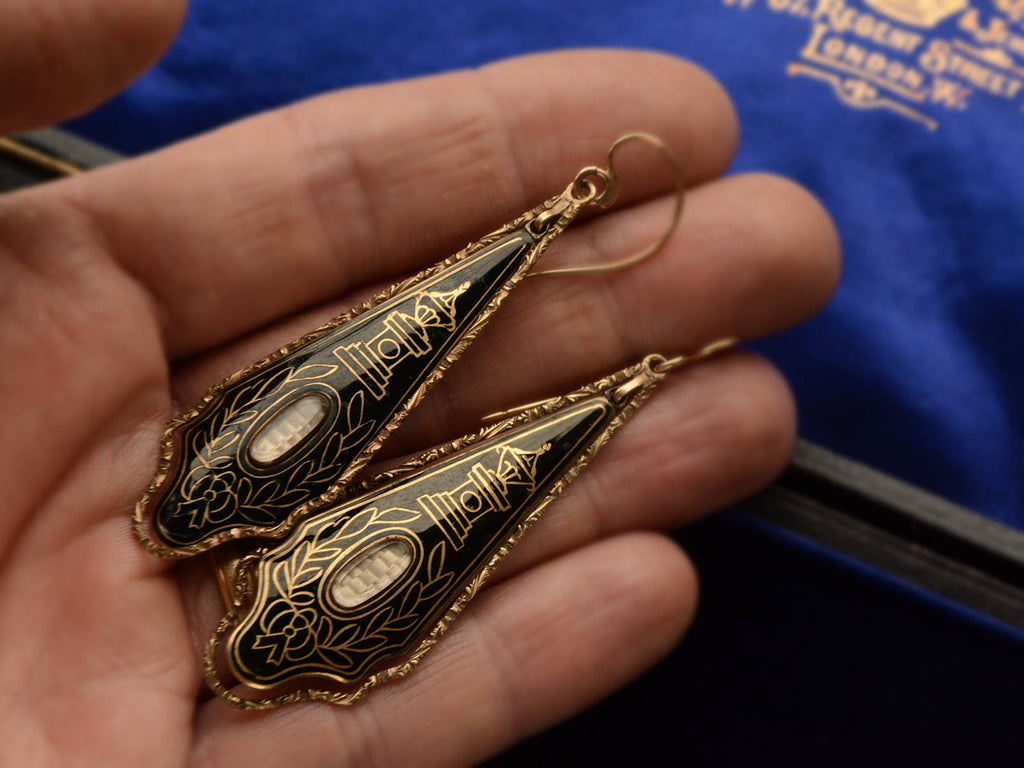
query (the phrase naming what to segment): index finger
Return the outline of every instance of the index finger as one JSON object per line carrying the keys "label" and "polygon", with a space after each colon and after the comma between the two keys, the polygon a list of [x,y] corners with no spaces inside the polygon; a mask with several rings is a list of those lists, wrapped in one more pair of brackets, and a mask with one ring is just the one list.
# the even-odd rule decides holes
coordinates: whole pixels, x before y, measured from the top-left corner
{"label": "index finger", "polygon": [[[436,261],[561,189],[581,166],[599,163],[615,137],[639,128],[659,135],[679,153],[691,185],[721,174],[732,159],[738,129],[731,105],[722,88],[702,69],[666,55],[621,51],[590,51],[529,56],[470,71],[335,93],[251,119],[171,149],[36,192],[87,216],[115,257],[155,298],[170,356],[194,354],[371,280],[389,279]],[[667,188],[671,178],[657,168],[659,158],[637,155],[623,202],[648,198]]]}

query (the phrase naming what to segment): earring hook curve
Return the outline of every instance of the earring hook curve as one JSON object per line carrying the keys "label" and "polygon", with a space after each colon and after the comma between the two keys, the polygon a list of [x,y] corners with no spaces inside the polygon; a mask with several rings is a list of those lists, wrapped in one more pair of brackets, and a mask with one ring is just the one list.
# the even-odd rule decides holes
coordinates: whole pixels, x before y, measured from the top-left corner
{"label": "earring hook curve", "polygon": [[[535,278],[544,276],[594,274],[620,270],[642,262],[662,250],[677,228],[683,213],[686,190],[686,180],[680,161],[665,142],[656,136],[643,132],[634,132],[619,137],[610,147],[607,157],[607,170],[592,166],[584,168],[579,172],[567,191],[578,201],[584,204],[607,208],[614,203],[618,195],[621,179],[615,164],[616,153],[623,145],[633,142],[645,143],[659,151],[672,169],[676,183],[676,192],[673,212],[668,226],[657,240],[643,249],[620,260],[604,264],[557,268],[530,273],[527,277]],[[598,186],[593,177],[603,183],[603,188]]]}

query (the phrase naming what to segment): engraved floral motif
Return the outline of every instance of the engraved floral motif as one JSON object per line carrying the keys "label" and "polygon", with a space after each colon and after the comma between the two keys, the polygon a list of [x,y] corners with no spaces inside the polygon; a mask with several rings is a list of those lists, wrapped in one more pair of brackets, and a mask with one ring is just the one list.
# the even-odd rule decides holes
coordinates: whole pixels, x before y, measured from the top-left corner
{"label": "engraved floral motif", "polygon": [[208,421],[192,438],[196,466],[184,480],[181,493],[184,503],[170,513],[170,518],[187,517],[190,529],[201,529],[224,525],[236,518],[236,522],[266,526],[272,526],[280,522],[290,510],[309,498],[309,485],[327,485],[337,475],[344,456],[358,448],[376,429],[376,420],[364,420],[364,395],[359,391],[348,401],[333,432],[315,455],[295,466],[290,473],[256,484],[248,477],[238,475],[232,467],[236,461],[241,435],[259,414],[250,405],[255,399],[275,399],[294,383],[319,379],[333,374],[338,366],[308,365],[294,371],[284,371],[265,382],[241,390],[226,402],[216,417]]}
{"label": "engraved floral motif", "polygon": [[204,469],[189,476],[194,481],[185,483],[181,494],[184,501],[180,508],[180,514],[189,516],[189,527],[199,528],[209,524],[218,524],[231,517],[237,508],[238,501],[234,489],[237,478],[233,472],[228,471],[217,473]]}
{"label": "engraved floral motif", "polygon": [[317,612],[312,608],[300,608],[285,600],[280,600],[274,607],[273,618],[264,633],[258,636],[255,647],[269,649],[268,662],[275,664],[285,661],[296,662],[306,660],[316,649],[316,635],[313,630],[317,620]]}
{"label": "engraved floral motif", "polygon": [[438,542],[427,555],[419,582],[410,586],[400,603],[387,603],[356,621],[321,604],[318,595],[319,586],[336,568],[352,544],[377,534],[385,536],[398,530],[413,535],[406,526],[422,517],[420,512],[398,507],[388,508],[368,507],[347,520],[341,527],[325,526],[299,545],[284,559],[270,564],[268,576],[275,596],[262,611],[252,634],[252,649],[266,651],[265,664],[287,669],[286,662],[304,661],[307,669],[327,671],[355,680],[381,658],[399,651],[408,638],[408,631],[427,618],[439,595],[452,586],[455,576],[448,563],[446,542]]}

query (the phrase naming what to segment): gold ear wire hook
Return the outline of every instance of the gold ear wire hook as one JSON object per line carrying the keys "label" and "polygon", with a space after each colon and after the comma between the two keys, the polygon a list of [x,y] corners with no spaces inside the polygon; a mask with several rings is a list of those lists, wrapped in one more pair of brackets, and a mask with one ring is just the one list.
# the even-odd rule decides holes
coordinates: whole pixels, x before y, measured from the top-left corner
{"label": "gold ear wire hook", "polygon": [[[620,185],[620,178],[615,166],[615,155],[623,145],[635,141],[645,143],[661,152],[668,162],[675,176],[677,191],[674,208],[669,225],[657,241],[640,251],[616,262],[597,265],[557,268],[528,274],[529,278],[559,275],[604,273],[629,267],[645,260],[661,250],[675,231],[682,216],[686,187],[686,181],[680,162],[665,142],[650,134],[639,132],[623,135],[613,143],[607,155],[608,169],[603,169],[593,166],[583,168],[566,191],[565,196],[580,205],[595,205],[607,209],[617,198]],[[603,188],[593,181],[595,177],[603,184]]]}
{"label": "gold ear wire hook", "polygon": [[[731,350],[739,345],[739,339],[735,337],[727,337],[707,344],[691,354],[682,354],[667,358],[663,355],[653,354],[643,358],[641,372],[610,391],[611,399],[618,404],[635,392],[663,378],[669,373],[677,368],[696,363],[718,354]],[[531,402],[489,414],[482,418],[483,423],[487,424],[501,419],[519,415],[534,408],[565,401],[556,397]]]}

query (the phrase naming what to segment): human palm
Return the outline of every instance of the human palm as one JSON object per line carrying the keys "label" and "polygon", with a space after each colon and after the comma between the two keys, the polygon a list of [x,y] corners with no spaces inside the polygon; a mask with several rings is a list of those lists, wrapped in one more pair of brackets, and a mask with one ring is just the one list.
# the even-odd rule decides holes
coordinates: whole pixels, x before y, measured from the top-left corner
{"label": "human palm", "polygon": [[[160,433],[171,414],[199,398],[206,387],[408,273],[433,262],[564,187],[579,167],[598,162],[613,139],[634,128],[657,133],[680,154],[690,186],[683,225],[662,253],[632,270],[607,276],[529,281],[509,299],[486,332],[388,444],[394,455],[472,431],[486,411],[555,394],[654,352],[676,353],[726,335],[752,338],[796,323],[824,303],[837,277],[837,244],[826,214],[797,186],[763,174],[718,178],[731,159],[737,131],[729,100],[706,73],[676,60],[654,54],[593,51],[539,56],[413,82],[336,93],[261,116],[153,155],[0,198],[0,474],[6,499],[0,517],[0,745],[9,764],[228,764],[449,765],[473,762],[578,710],[650,665],[675,643],[693,615],[697,582],[683,553],[655,531],[676,527],[755,490],[783,466],[795,431],[791,397],[773,368],[752,356],[736,353],[674,375],[522,542],[493,581],[416,673],[349,709],[309,703],[266,713],[240,713],[204,691],[197,653],[220,610],[208,563],[202,558],[175,566],[147,555],[130,534],[130,512],[155,470]],[[0,129],[19,129],[85,108],[123,83],[167,42],[180,8],[142,3],[114,18],[71,11],[114,2],[55,3],[48,19],[16,5],[6,26],[39,45],[0,45],[0,92],[13,95]],[[619,211],[578,225],[553,247],[551,257],[570,262],[614,260],[657,238],[671,211],[670,181],[651,156],[631,155]],[[35,50],[52,52],[47,70]]]}

